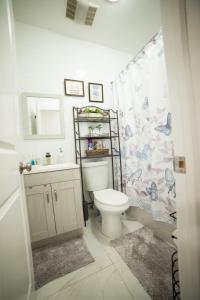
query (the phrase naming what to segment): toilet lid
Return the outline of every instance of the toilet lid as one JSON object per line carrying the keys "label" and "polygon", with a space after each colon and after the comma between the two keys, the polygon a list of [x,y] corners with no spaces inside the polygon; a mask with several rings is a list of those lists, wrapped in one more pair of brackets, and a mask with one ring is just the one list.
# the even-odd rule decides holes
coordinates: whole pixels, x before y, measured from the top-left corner
{"label": "toilet lid", "polygon": [[94,192],[95,200],[105,205],[115,206],[119,206],[122,205],[127,204],[128,200],[128,197],[123,193],[122,192],[111,189],[104,189],[106,190],[96,191]]}

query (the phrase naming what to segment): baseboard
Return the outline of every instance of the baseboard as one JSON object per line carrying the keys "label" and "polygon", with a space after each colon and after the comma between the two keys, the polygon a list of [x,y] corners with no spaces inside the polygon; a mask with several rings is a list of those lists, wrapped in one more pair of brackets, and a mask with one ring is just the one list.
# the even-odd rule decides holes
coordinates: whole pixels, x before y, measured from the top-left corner
{"label": "baseboard", "polygon": [[171,237],[172,233],[176,228],[176,226],[172,224],[168,224],[163,222],[153,220],[152,217],[152,216],[142,209],[137,207],[130,207],[127,212],[127,218],[131,220],[137,221],[150,228],[157,237],[173,245],[174,245],[173,241]]}

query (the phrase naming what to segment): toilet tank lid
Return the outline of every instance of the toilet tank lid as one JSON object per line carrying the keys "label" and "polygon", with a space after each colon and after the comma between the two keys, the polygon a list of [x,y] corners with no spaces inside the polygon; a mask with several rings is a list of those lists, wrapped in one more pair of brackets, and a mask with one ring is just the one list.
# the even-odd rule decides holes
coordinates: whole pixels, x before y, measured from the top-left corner
{"label": "toilet tank lid", "polygon": [[108,162],[106,161],[97,161],[99,162],[96,161],[94,162],[84,162],[82,165],[82,167],[87,168],[99,166],[108,165]]}

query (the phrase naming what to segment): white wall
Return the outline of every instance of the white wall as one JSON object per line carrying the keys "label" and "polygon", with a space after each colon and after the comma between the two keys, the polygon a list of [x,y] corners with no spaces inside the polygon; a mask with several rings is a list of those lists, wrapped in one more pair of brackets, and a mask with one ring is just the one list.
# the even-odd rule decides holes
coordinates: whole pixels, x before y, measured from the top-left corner
{"label": "white wall", "polygon": [[[73,135],[72,112],[72,106],[83,106],[89,104],[87,82],[94,82],[103,83],[104,87],[104,103],[100,107],[111,108],[113,104],[110,83],[132,57],[129,54],[121,52],[95,44],[73,39],[45,30],[16,22],[17,57],[18,61],[19,92],[29,92],[55,94],[63,95],[64,99],[65,129],[65,140],[49,140],[27,141],[20,137],[18,144],[18,151],[22,154],[22,158],[26,154],[43,157],[47,151],[51,152],[55,159],[59,146],[64,149],[66,161],[74,161],[74,146]],[[85,98],[73,97],[64,97],[64,78],[68,78],[84,80],[85,84]]]}

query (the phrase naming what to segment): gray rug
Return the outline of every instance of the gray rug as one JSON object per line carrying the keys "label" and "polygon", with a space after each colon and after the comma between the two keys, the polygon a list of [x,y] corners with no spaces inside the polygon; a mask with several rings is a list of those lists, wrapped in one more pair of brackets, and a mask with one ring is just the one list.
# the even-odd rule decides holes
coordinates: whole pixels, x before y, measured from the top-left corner
{"label": "gray rug", "polygon": [[83,239],[79,237],[80,238],[75,238],[68,241],[51,244],[37,249],[33,249],[33,261],[35,280],[35,285],[36,289],[40,288],[47,283],[55,279],[85,266],[90,263],[95,262],[89,251]]}
{"label": "gray rug", "polygon": [[126,263],[132,272],[139,281],[151,298],[155,300],[169,300],[173,299],[172,290],[171,260],[171,256],[174,251],[174,248],[165,242],[154,236],[151,230],[146,227],[143,227],[132,233],[129,233],[122,237],[111,242],[114,248],[115,248],[122,258]]}

